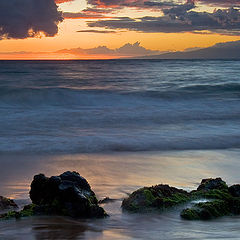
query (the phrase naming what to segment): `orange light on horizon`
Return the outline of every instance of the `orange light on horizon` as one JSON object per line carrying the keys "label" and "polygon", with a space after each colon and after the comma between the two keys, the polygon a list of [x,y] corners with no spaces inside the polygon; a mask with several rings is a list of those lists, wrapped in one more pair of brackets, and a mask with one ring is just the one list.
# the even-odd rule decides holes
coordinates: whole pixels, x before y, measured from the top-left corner
{"label": "orange light on horizon", "polygon": [[68,54],[48,53],[35,53],[37,54],[31,53],[24,54],[20,53],[15,53],[17,54],[0,54],[0,60],[100,60],[115,59],[119,58],[118,56],[100,55],[78,55]]}

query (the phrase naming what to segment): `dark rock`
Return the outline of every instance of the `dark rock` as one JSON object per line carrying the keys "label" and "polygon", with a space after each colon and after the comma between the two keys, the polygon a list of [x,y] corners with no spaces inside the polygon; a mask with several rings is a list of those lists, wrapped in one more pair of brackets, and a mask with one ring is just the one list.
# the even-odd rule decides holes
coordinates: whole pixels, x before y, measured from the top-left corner
{"label": "dark rock", "polygon": [[235,184],[237,185],[233,185],[229,187],[229,191],[232,196],[236,197],[240,197],[240,184]]}
{"label": "dark rock", "polygon": [[206,191],[214,189],[220,189],[218,190],[226,189],[228,188],[227,184],[220,178],[212,179],[214,178],[210,178],[208,179],[203,179],[201,182],[201,183],[197,189],[197,191],[203,190]]}
{"label": "dark rock", "polygon": [[122,205],[123,210],[133,211],[131,212],[147,211],[150,209],[148,208],[153,208],[162,209],[172,207],[185,202],[188,201],[190,196],[189,193],[181,189],[178,189],[174,187],[171,187],[167,185],[157,185],[155,186],[142,188],[134,192],[127,198],[123,200]]}
{"label": "dark rock", "polygon": [[34,210],[34,214],[48,214],[65,215],[73,217],[103,217],[108,216],[102,208],[98,206],[98,201],[95,194],[86,180],[76,172],[66,172],[58,176],[54,176],[49,178],[42,174],[36,175],[33,180],[31,185],[30,196],[33,204],[35,205]]}
{"label": "dark rock", "polygon": [[2,196],[0,196],[0,211],[9,209],[13,209],[18,208],[17,204],[12,200],[8,198],[6,198]]}
{"label": "dark rock", "polygon": [[112,199],[108,197],[106,197],[103,199],[98,201],[99,204],[105,204],[116,201],[116,199]]}

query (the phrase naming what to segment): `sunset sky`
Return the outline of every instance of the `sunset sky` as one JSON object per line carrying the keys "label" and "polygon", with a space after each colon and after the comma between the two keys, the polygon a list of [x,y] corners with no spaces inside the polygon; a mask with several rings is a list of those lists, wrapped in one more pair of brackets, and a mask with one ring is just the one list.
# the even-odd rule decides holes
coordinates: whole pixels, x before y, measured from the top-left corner
{"label": "sunset sky", "polygon": [[7,59],[62,59],[112,58],[130,56],[139,56],[157,54],[168,51],[180,51],[191,48],[206,47],[216,44],[214,43],[240,40],[240,25],[239,0],[230,0],[226,1],[220,0],[183,1],[167,0],[71,0],[54,0],[41,0],[9,0],[0,2],[0,59]]}

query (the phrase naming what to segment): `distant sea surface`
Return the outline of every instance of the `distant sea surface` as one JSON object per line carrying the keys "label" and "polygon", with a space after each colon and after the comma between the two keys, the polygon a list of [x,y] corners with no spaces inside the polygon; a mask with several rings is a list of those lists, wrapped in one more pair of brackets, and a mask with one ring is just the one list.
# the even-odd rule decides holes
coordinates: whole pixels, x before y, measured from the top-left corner
{"label": "distant sea surface", "polygon": [[240,146],[240,61],[186,61],[132,60],[110,60],[108,61],[0,61],[0,152],[41,152],[53,153],[57,152],[76,153],[91,153],[115,151],[189,150],[194,149],[219,149],[236,148]]}
{"label": "distant sea surface", "polygon": [[110,197],[118,200],[103,206],[111,217],[97,220],[81,220],[59,217],[37,217],[6,221],[0,221],[0,240],[125,240],[193,240],[240,239],[239,216],[230,216],[208,221],[183,221],[179,215],[180,208],[161,213],[131,214],[121,211],[121,201],[131,192],[141,187],[163,183],[189,190],[196,189],[202,178],[221,177],[229,184],[240,183],[239,172],[240,162],[240,61],[122,60],[105,60],[103,61],[0,61],[0,194],[15,199],[21,207],[29,202],[29,187],[35,174],[43,173],[49,176],[58,175],[67,170],[77,171],[87,179],[99,199]]}

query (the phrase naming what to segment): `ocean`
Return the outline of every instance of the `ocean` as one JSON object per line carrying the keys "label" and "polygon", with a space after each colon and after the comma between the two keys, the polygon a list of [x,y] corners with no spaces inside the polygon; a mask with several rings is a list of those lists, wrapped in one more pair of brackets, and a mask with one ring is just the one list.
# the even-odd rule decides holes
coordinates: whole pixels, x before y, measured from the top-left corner
{"label": "ocean", "polygon": [[27,202],[29,187],[34,174],[42,172],[52,176],[67,170],[75,170],[87,178],[99,198],[109,196],[120,200],[105,206],[111,217],[105,220],[79,221],[63,218],[33,218],[10,223],[0,222],[0,239],[161,239],[195,239],[239,239],[239,216],[222,218],[211,222],[190,222],[181,220],[175,211],[169,213],[142,215],[122,213],[120,206],[122,200],[129,193],[142,186],[150,186],[155,184],[164,183],[190,190],[196,188],[202,178],[220,176],[230,184],[239,183],[240,131],[240,61],[156,60],[92,60],[90,61],[0,61],[0,195],[11,197],[20,202]]}

